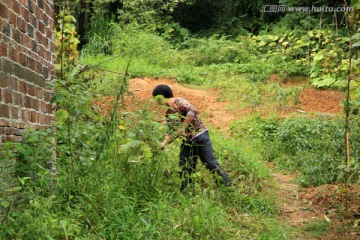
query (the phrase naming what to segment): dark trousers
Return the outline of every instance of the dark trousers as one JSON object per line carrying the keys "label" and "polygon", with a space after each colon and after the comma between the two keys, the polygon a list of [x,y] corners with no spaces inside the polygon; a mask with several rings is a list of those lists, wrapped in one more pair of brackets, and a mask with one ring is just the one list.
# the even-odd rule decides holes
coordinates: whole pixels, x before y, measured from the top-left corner
{"label": "dark trousers", "polygon": [[[221,177],[226,186],[231,186],[231,181],[227,174],[218,162],[214,154],[208,131],[206,131],[194,139],[190,141],[184,141],[181,146],[180,155],[180,160],[179,165],[181,169],[180,176],[183,180],[181,186],[181,190],[184,190],[187,186],[193,182],[191,178],[191,174],[196,171],[196,167],[198,156],[201,161],[212,174],[216,174]],[[218,181],[215,182],[218,184]]]}

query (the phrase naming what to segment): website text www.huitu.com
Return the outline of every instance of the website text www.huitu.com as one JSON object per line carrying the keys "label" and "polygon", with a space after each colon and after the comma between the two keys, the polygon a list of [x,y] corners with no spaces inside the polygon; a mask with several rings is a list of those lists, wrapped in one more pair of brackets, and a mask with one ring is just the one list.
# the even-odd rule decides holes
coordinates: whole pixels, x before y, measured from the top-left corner
{"label": "website text www.huitu.com", "polygon": [[274,13],[296,12],[315,12],[313,13],[322,12],[327,12],[331,13],[336,12],[350,12],[354,11],[354,7],[348,7],[344,6],[340,7],[318,6],[316,6],[312,5],[311,7],[295,7],[283,5],[263,5],[261,11],[261,12]]}

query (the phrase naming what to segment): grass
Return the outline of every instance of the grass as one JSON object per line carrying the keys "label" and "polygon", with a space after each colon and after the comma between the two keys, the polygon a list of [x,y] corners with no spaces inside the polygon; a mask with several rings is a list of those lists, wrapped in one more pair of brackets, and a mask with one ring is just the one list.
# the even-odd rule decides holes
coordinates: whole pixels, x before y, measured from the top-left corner
{"label": "grass", "polygon": [[304,228],[305,231],[309,232],[309,234],[313,237],[319,238],[327,232],[329,228],[329,222],[328,222],[325,220],[320,220],[322,221],[312,222],[307,224]]}

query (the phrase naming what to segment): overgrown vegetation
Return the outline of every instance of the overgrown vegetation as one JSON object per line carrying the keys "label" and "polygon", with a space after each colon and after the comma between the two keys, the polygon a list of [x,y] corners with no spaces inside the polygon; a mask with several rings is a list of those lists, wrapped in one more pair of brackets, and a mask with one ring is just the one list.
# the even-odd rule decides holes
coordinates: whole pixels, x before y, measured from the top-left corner
{"label": "overgrown vegetation", "polygon": [[[217,1],[177,1],[162,5],[162,1],[86,1],[79,0],[64,5],[58,2],[58,25],[55,34],[58,79],[51,84],[56,90],[52,101],[56,106],[56,122],[54,126],[41,130],[27,130],[22,143],[5,143],[1,154],[0,213],[0,238],[9,239],[262,239],[289,239],[291,231],[276,220],[277,203],[265,161],[277,162],[282,169],[301,172],[300,182],[306,186],[344,181],[344,120],[342,116],[280,117],[276,115],[265,118],[256,113],[256,108],[281,109],[298,104],[298,95],[303,86],[283,88],[280,83],[298,77],[317,87],[344,90],[349,71],[353,79],[357,78],[359,57],[357,51],[359,34],[353,34],[351,47],[348,33],[341,30],[345,23],[335,23],[333,16],[324,16],[319,24],[317,15],[290,14],[278,15],[271,24],[266,22],[272,17],[258,11],[266,1],[254,1],[246,4],[240,1],[227,1],[222,5]],[[125,110],[123,98],[127,90],[129,77],[167,77],[181,83],[217,88],[222,92],[221,98],[231,101],[230,109],[250,109],[254,114],[250,118],[240,119],[231,126],[232,137],[224,136],[212,128],[214,149],[220,162],[229,172],[235,186],[232,190],[216,188],[210,175],[202,169],[196,173],[197,184],[195,190],[182,193],[178,190],[179,184],[177,161],[177,142],[168,150],[160,151],[159,144],[165,131],[156,113],[146,106],[136,111]],[[360,173],[360,143],[358,115],[360,86],[353,80],[351,92],[351,110],[353,118],[351,122],[351,165],[349,182],[356,182]],[[105,95],[116,96],[110,114],[104,117],[92,103]],[[307,226],[310,231],[323,233],[328,225],[320,223]],[[352,48],[353,67],[349,70],[348,55]],[[214,20],[207,22],[191,14],[199,10],[199,16]],[[275,73],[281,82],[268,81]],[[80,18],[92,24],[79,26]],[[295,1],[279,1],[280,4],[296,4]],[[311,1],[297,1],[298,4],[310,5]],[[84,47],[78,51],[79,37]],[[85,8],[76,12],[77,4]],[[317,1],[325,5],[329,1]]]}

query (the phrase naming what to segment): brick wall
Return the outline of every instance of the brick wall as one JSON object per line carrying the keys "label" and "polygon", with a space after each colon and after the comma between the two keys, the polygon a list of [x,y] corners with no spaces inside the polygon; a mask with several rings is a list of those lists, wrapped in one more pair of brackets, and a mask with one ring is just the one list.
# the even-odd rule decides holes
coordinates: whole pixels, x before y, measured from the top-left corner
{"label": "brick wall", "polygon": [[50,125],[53,117],[52,112],[51,105],[49,101],[51,97],[51,91],[47,86],[47,82],[54,76],[54,43],[53,39],[54,19],[54,0],[0,0],[0,66],[0,144],[6,141],[19,140],[25,128],[30,127],[41,127]]}

